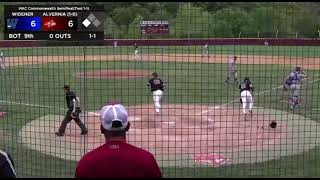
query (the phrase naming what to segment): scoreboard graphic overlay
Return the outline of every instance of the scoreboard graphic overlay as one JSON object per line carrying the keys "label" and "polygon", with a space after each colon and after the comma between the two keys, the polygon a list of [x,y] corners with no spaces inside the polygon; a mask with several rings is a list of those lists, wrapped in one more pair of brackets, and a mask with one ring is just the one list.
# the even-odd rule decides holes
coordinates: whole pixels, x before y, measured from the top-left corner
{"label": "scoreboard graphic overlay", "polygon": [[58,6],[52,5],[48,6],[30,5],[26,6],[18,5],[6,5],[4,10],[5,26],[4,32],[6,40],[49,40],[72,41],[102,41],[104,38],[104,25],[105,15],[103,6],[62,6],[64,5]]}
{"label": "scoreboard graphic overlay", "polygon": [[169,34],[169,22],[167,21],[140,21],[141,34],[144,35],[164,35]]}

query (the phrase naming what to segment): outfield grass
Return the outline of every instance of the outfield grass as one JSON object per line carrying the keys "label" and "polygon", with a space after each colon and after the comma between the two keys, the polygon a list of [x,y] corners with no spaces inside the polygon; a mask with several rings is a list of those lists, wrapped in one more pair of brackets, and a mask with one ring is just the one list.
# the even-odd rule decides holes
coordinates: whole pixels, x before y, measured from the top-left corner
{"label": "outfield grass", "polygon": [[[205,64],[168,62],[134,62],[125,60],[112,62],[77,62],[51,63],[30,67],[30,65],[26,66],[13,67],[0,73],[0,100],[9,101],[0,103],[0,109],[8,112],[8,116],[0,121],[0,127],[4,131],[0,143],[7,150],[12,153],[17,166],[19,177],[73,177],[76,162],[63,160],[28,149],[20,142],[17,133],[26,123],[47,114],[59,114],[63,115],[65,111],[59,108],[65,108],[64,92],[61,87],[66,83],[70,84],[81,97],[85,110],[97,110],[110,98],[117,99],[127,105],[131,105],[152,102],[151,96],[146,84],[146,79],[120,80],[78,79],[74,76],[77,72],[102,69],[128,68],[135,69],[143,69],[150,72],[157,70],[167,83],[164,101],[172,103],[197,103],[214,105],[226,103],[238,98],[237,86],[231,86],[227,88],[224,84],[225,74],[225,64]],[[256,176],[315,176],[320,175],[318,170],[320,162],[318,156],[320,152],[318,148],[299,155],[291,156],[258,164],[238,165],[215,169],[211,167],[205,168],[169,168],[163,167],[164,175],[168,177],[220,177],[235,176],[239,177]],[[257,93],[274,88],[282,84],[283,78],[290,71],[291,67],[276,65],[239,65],[240,77],[249,76],[255,85]],[[319,122],[319,113],[311,109],[320,107],[318,100],[319,92],[319,80],[304,87],[305,98],[308,103],[298,108],[295,112]],[[262,95],[256,95],[255,104],[257,106],[289,111],[287,105],[279,102],[283,98],[281,88],[276,90],[269,91]],[[51,53],[44,51],[46,48],[34,50],[30,48],[30,50],[13,50],[23,55],[32,55],[36,52],[41,52],[47,55]],[[74,52],[69,49],[59,48],[55,49],[47,48],[52,53],[80,53],[80,49],[73,49]],[[13,104],[7,102],[18,102],[49,106],[53,108],[43,108]],[[308,75],[314,75],[320,72],[309,70]],[[104,48],[106,52],[113,49]],[[222,47],[227,51],[230,47]],[[194,47],[188,47],[190,52]],[[14,51],[10,49],[9,54]],[[226,51],[215,51],[221,53]],[[268,49],[272,47],[263,47]],[[173,50],[174,46],[169,48]],[[312,47],[307,51],[311,51]]]}
{"label": "outfield grass", "polygon": [[[253,55],[285,56],[300,57],[320,57],[320,46],[273,46],[233,45],[216,45],[214,46],[209,46],[209,54],[222,54]],[[67,47],[60,46],[58,47],[43,47],[33,48],[29,47],[25,48],[4,48],[3,50],[5,55],[9,57],[12,56],[48,56],[59,55],[72,56],[85,55],[93,55],[100,54],[98,55],[119,54],[134,54],[134,50],[133,47],[119,47],[115,48],[111,47],[102,47],[104,46],[96,47],[89,46],[87,47],[73,47],[75,46]],[[140,46],[141,54],[198,54],[200,55],[202,51],[201,46]]]}
{"label": "outfield grass", "polygon": [[[0,121],[0,127],[3,132],[3,137],[0,141],[2,147],[12,153],[17,166],[19,177],[73,177],[76,162],[64,160],[49,156],[27,148],[20,142],[17,133],[25,124],[39,117],[49,114],[64,114],[65,103],[64,94],[61,88],[65,83],[70,84],[80,96],[86,110],[97,110],[110,98],[119,100],[127,105],[131,105],[152,102],[150,94],[146,86],[146,79],[124,80],[109,80],[75,79],[75,73],[82,71],[99,69],[130,68],[143,69],[150,72],[157,70],[163,77],[167,85],[164,102],[173,103],[197,103],[214,105],[226,103],[238,98],[237,86],[224,87],[225,69],[225,64],[207,64],[164,62],[135,62],[123,60],[112,62],[79,62],[51,63],[40,65],[29,65],[14,67],[0,72],[0,100],[9,102],[0,102],[0,110],[9,112],[7,116]],[[222,168],[162,168],[166,177],[229,177],[268,176],[319,176],[320,161],[318,157],[320,152],[317,148],[299,155],[291,156],[258,164],[238,165]],[[319,47],[294,46],[287,47],[271,46],[209,46],[210,54],[269,55],[277,56],[279,55],[305,57],[319,57]],[[54,47],[46,48],[8,48],[3,50],[6,56],[66,55],[115,54],[133,54],[133,47],[120,47],[115,49],[111,47],[86,47],[85,52],[83,47]],[[249,76],[255,85],[257,93],[274,88],[282,84],[283,78],[292,68],[278,65],[239,65],[240,77]],[[320,109],[318,100],[320,93],[318,80],[303,87],[304,98],[307,103],[298,108],[295,112],[319,122]],[[270,108],[288,111],[287,105],[279,102],[284,98],[282,89],[276,89],[255,97],[255,105]],[[201,54],[201,48],[197,46],[168,46],[164,47],[140,47],[143,54],[164,54],[168,53],[177,54]],[[12,101],[33,104],[50,106],[53,108],[41,108],[7,103]],[[306,74],[313,75],[319,74],[319,71],[310,71]],[[318,112],[311,109],[319,109]]]}

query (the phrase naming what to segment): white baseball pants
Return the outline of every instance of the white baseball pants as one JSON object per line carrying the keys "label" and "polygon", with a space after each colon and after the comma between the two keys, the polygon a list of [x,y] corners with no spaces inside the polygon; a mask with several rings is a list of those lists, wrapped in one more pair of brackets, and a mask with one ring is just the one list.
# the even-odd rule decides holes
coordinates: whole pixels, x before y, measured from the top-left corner
{"label": "white baseball pants", "polygon": [[161,100],[163,95],[163,91],[161,90],[156,90],[158,91],[153,91],[153,99],[155,107],[156,112],[159,113],[161,108]]}
{"label": "white baseball pants", "polygon": [[253,106],[253,98],[251,93],[249,92],[251,91],[244,90],[246,91],[242,91],[240,95],[241,95],[242,104],[243,108],[242,106],[243,110],[242,108],[243,112],[243,114],[247,114],[246,110],[249,108],[249,111],[251,111]]}
{"label": "white baseball pants", "polygon": [[0,69],[5,69],[5,59],[4,58],[0,58]]}

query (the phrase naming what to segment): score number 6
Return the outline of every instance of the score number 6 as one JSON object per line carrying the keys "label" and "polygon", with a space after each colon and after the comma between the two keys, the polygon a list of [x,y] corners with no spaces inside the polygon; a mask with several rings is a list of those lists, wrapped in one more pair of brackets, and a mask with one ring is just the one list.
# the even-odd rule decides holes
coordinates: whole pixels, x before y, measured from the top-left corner
{"label": "score number 6", "polygon": [[36,27],[36,22],[37,21],[33,20],[31,22],[31,27]]}
{"label": "score number 6", "polygon": [[73,27],[74,23],[73,25],[73,20],[70,20],[68,23],[68,25],[70,28]]}

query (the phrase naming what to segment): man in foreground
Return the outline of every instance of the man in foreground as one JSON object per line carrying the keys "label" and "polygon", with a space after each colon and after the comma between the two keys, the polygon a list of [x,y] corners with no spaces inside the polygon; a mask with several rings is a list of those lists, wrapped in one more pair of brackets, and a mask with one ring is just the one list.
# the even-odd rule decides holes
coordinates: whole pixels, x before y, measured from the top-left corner
{"label": "man in foreground", "polygon": [[16,178],[16,172],[14,166],[14,164],[12,158],[10,154],[2,150],[0,150],[0,164],[1,168],[0,169],[0,178]]}
{"label": "man in foreground", "polygon": [[145,150],[126,143],[126,133],[129,129],[130,125],[128,121],[128,113],[125,107],[120,104],[113,103],[113,104],[105,106],[100,110],[100,115],[101,127],[100,125],[101,133],[105,135],[106,142],[105,144],[84,155],[77,165],[75,176],[77,178],[93,178],[124,177],[141,178],[145,177],[154,178],[162,178],[161,172],[153,155]]}

